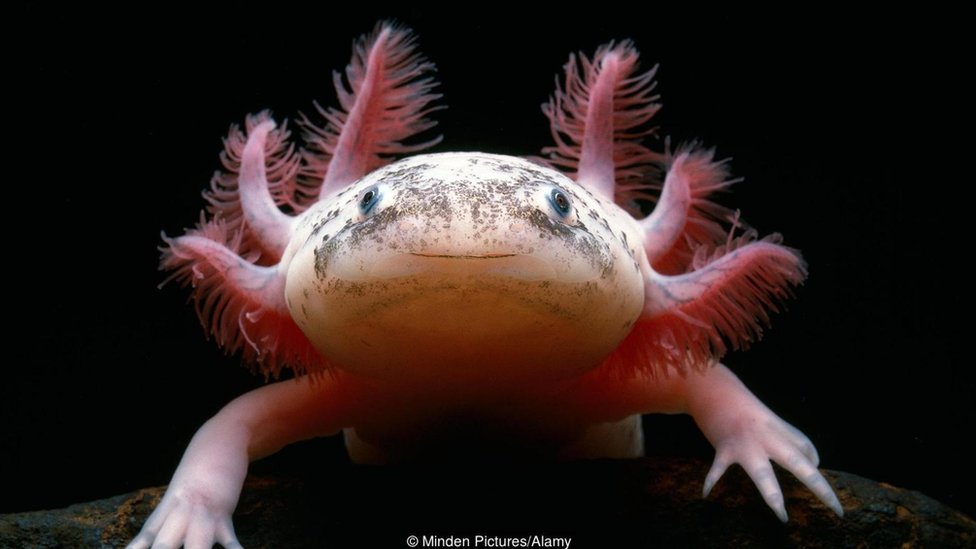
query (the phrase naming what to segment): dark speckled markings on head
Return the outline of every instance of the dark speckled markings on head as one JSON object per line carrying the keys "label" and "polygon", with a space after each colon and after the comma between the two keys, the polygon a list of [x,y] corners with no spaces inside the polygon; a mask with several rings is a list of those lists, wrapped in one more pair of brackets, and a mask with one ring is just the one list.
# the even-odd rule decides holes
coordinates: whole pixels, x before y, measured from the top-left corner
{"label": "dark speckled markings on head", "polygon": [[[539,246],[553,246],[553,238],[572,250],[577,258],[585,258],[604,278],[614,269],[615,257],[609,239],[624,243],[623,249],[633,259],[635,255],[624,236],[616,234],[600,211],[599,202],[592,194],[557,172],[511,157],[476,153],[450,154],[409,158],[380,169],[353,185],[350,193],[345,193],[338,208],[334,207],[314,223],[316,275],[326,278],[331,257],[371,243],[397,253],[406,251],[431,255],[481,256],[514,253],[531,253]],[[539,198],[553,188],[559,188],[570,196],[577,213],[570,220],[560,220],[547,211],[550,207]],[[382,185],[383,198],[373,215],[361,216],[356,209],[357,200],[364,191]],[[390,230],[399,223],[422,229],[411,232]],[[583,222],[583,218],[596,220],[601,230],[594,232]],[[334,225],[337,218],[345,221],[334,231],[321,231],[325,226]],[[535,240],[514,233],[531,230],[538,234]]]}

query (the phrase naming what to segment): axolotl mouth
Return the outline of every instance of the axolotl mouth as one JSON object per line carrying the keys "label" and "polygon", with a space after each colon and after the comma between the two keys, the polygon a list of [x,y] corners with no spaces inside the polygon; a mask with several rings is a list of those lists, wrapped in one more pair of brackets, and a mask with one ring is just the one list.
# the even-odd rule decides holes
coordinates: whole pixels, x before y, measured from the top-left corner
{"label": "axolotl mouth", "polygon": [[477,276],[488,276],[526,281],[552,280],[559,279],[565,282],[581,282],[593,278],[594,274],[590,272],[573,273],[568,278],[565,272],[560,273],[550,258],[545,258],[529,254],[502,253],[466,254],[451,254],[420,252],[407,252],[393,254],[376,260],[366,271],[367,277],[377,279],[388,279],[418,276],[437,278],[447,278]]}
{"label": "axolotl mouth", "polygon": [[423,257],[440,258],[459,259],[492,259],[510,257],[514,257],[518,254],[490,254],[468,255],[433,254],[426,253],[410,252],[410,255],[413,255]]}
{"label": "axolotl mouth", "polygon": [[393,255],[377,260],[369,270],[369,276],[384,279],[418,276],[448,277],[477,275],[492,276],[522,280],[539,280],[552,279],[557,276],[557,270],[550,262],[533,255],[506,253],[465,254],[461,255],[451,254],[416,252],[406,252]]}

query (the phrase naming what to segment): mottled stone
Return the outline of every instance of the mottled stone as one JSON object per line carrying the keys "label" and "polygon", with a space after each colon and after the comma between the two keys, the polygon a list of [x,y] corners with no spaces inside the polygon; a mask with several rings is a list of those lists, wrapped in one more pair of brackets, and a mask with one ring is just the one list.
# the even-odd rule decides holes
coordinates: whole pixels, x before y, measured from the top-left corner
{"label": "mottled stone", "polygon": [[[241,541],[247,549],[279,547],[304,548],[365,546],[405,547],[408,535],[468,536],[474,548],[474,535],[507,536],[536,535],[573,538],[571,547],[833,547],[973,547],[976,543],[976,521],[924,495],[842,472],[824,471],[847,511],[843,520],[836,517],[789,475],[780,474],[791,519],[785,526],[778,521],[741,470],[731,470],[706,500],[699,496],[707,465],[697,460],[650,458],[637,460],[518,465],[485,463],[447,466],[331,467],[303,478],[249,478],[234,519]],[[135,534],[164,491],[161,486],[58,510],[0,515],[0,547],[120,547]]]}

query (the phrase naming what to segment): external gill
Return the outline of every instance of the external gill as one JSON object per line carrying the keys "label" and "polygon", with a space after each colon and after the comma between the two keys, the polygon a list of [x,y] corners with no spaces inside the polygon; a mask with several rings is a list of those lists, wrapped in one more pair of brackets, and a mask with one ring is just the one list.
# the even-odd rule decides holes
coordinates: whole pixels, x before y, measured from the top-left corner
{"label": "external gill", "polygon": [[749,230],[736,237],[725,230],[718,220],[730,221],[734,232],[739,224],[737,216],[707,200],[708,194],[730,185],[724,163],[712,161],[712,152],[691,149],[677,154],[668,171],[661,196],[652,214],[639,222],[644,232],[645,264],[645,306],[630,335],[609,360],[624,368],[657,371],[699,369],[708,366],[731,349],[743,348],[761,337],[763,327],[769,324],[769,316],[806,276],[806,266],[798,251],[780,245],[780,236],[774,234],[758,240],[755,231]]}

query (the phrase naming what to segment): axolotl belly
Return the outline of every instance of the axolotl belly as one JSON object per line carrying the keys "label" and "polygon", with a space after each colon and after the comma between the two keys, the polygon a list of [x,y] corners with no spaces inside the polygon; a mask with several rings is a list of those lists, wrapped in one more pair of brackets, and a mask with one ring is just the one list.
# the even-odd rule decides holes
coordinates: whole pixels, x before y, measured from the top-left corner
{"label": "axolotl belly", "polygon": [[[690,413],[717,451],[702,491],[707,494],[729,465],[737,462],[747,471],[774,512],[785,522],[787,510],[769,460],[782,464],[840,516],[840,503],[817,468],[818,456],[810,440],[763,405],[718,359],[730,348],[741,348],[758,338],[770,312],[806,274],[803,260],[774,235],[763,239],[707,196],[730,185],[726,166],[709,151],[688,147],[662,155],[642,144],[642,129],[657,109],[651,72],[637,72],[637,52],[629,42],[599,48],[593,59],[570,57],[564,82],[544,107],[556,143],[532,159],[473,152],[414,155],[390,164],[390,156],[418,151],[439,141],[407,144],[403,141],[430,129],[434,82],[427,75],[434,66],[415,52],[414,40],[407,30],[383,24],[356,44],[345,82],[335,77],[341,108],[320,109],[324,125],[302,118],[306,147],[297,152],[287,131],[262,112],[226,138],[225,171],[214,177],[200,225],[177,238],[166,238],[162,264],[176,280],[190,284],[201,320],[220,345],[272,377],[290,367],[298,376],[264,386],[231,402],[196,433],[163,499],[130,547],[239,547],[231,519],[249,463],[299,439],[343,433],[351,458],[360,462],[522,455],[553,458],[630,457],[642,455],[641,413]],[[647,216],[641,206],[656,202]]]}

